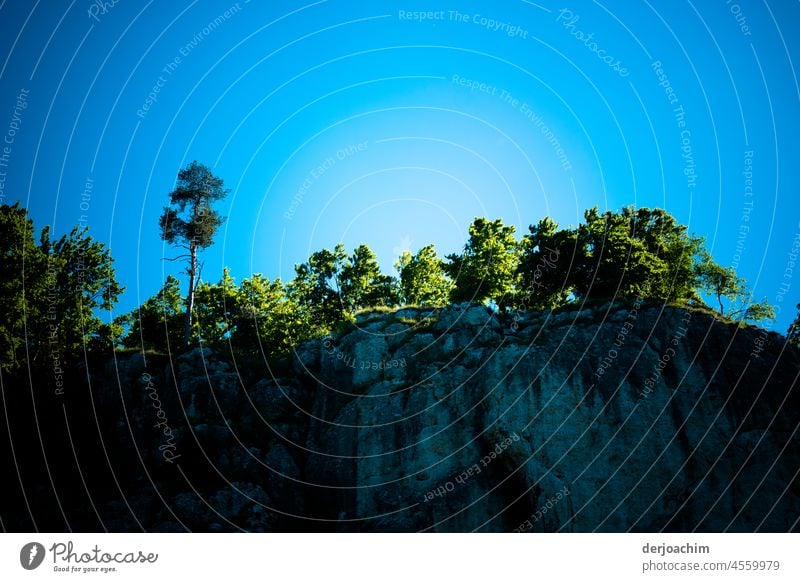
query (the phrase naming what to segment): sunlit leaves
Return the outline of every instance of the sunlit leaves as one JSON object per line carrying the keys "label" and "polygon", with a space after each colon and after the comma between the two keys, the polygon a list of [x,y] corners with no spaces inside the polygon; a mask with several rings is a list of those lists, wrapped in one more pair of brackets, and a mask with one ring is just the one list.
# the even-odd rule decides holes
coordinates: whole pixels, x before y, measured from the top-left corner
{"label": "sunlit leaves", "polygon": [[436,253],[433,245],[427,245],[413,255],[408,251],[404,251],[399,258],[395,266],[399,273],[400,298],[403,303],[409,305],[432,306],[440,306],[448,304],[452,283],[445,273],[443,263]]}

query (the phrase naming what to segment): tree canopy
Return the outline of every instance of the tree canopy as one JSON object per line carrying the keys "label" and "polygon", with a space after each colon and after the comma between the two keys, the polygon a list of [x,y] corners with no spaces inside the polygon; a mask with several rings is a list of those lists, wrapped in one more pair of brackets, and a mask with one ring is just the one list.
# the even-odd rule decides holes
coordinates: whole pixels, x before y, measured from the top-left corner
{"label": "tree canopy", "polygon": [[12,206],[0,205],[0,307],[3,311],[3,324],[0,330],[0,348],[3,369],[14,369],[24,362],[33,365],[66,361],[75,362],[83,359],[85,350],[105,338],[110,338],[109,328],[98,315],[98,311],[112,309],[123,290],[115,277],[112,258],[107,247],[90,236],[87,229],[76,227],[56,240],[51,240],[51,230],[45,226],[36,244],[33,223],[26,210],[17,203]]}
{"label": "tree canopy", "polygon": [[795,319],[792,324],[788,327],[787,334],[788,342],[795,347],[800,348],[800,303],[797,306],[798,313]]}
{"label": "tree canopy", "polygon": [[362,244],[357,247],[342,268],[339,279],[340,287],[340,300],[345,311],[351,313],[364,309],[382,306],[395,306],[399,302],[396,279],[381,273],[377,258],[371,249],[366,245]]}
{"label": "tree canopy", "polygon": [[[287,284],[256,274],[237,285],[227,269],[218,283],[199,282],[196,291],[196,319],[192,328],[193,338],[210,345],[228,344],[238,350],[271,354],[289,350],[298,340],[325,335],[344,322],[352,321],[359,310],[402,305],[443,306],[450,302],[484,302],[502,311],[515,308],[552,309],[588,299],[649,299],[705,306],[704,296],[718,305],[718,314],[740,321],[759,321],[774,317],[774,309],[766,302],[752,303],[745,283],[732,269],[719,266],[705,249],[702,239],[692,234],[665,210],[627,207],[618,212],[587,209],[582,225],[562,228],[548,216],[531,226],[521,240],[515,239],[515,229],[499,220],[476,218],[470,226],[469,237],[461,253],[448,255],[443,261],[430,244],[415,253],[403,252],[396,262],[397,278],[383,274],[373,251],[364,243],[349,253],[342,244],[312,253],[306,261],[295,266],[295,278]],[[170,285],[171,306],[165,309],[160,299],[139,309],[149,313],[155,305],[160,312],[174,318],[178,311],[176,279]]]}
{"label": "tree canopy", "polygon": [[448,303],[452,285],[451,281],[446,275],[443,262],[438,256],[433,245],[427,245],[413,255],[408,251],[404,251],[399,258],[395,266],[399,274],[399,298],[401,303],[408,305],[433,306],[441,306]]}
{"label": "tree canopy", "polygon": [[516,286],[516,275],[518,260],[518,244],[515,237],[515,227],[504,225],[501,219],[490,221],[484,218],[476,218],[469,228],[469,238],[461,254],[449,254],[443,269],[453,281],[453,286],[450,296],[453,302],[473,301],[478,302],[491,301],[499,305],[507,303],[512,296]]}
{"label": "tree canopy", "polygon": [[[342,244],[312,253],[306,261],[295,266],[295,277],[287,283],[256,273],[238,283],[227,268],[215,283],[201,280],[194,252],[210,245],[221,218],[209,206],[226,195],[221,181],[195,162],[180,173],[179,182],[162,217],[162,236],[188,251],[190,293],[182,294],[180,280],[169,274],[158,292],[127,314],[104,324],[98,313],[114,307],[123,289],[116,280],[112,260],[107,248],[78,227],[54,241],[46,227],[36,241],[32,220],[21,206],[0,206],[1,267],[0,306],[5,315],[0,337],[3,370],[15,369],[23,362],[47,362],[55,351],[62,360],[78,361],[85,351],[116,346],[161,352],[182,351],[188,345],[209,345],[243,354],[270,356],[287,352],[304,339],[324,336],[362,310],[403,305],[438,307],[451,302],[482,302],[502,311],[517,309],[553,309],[589,299],[649,299],[715,308],[720,316],[736,321],[761,321],[774,318],[776,310],[765,301],[754,302],[744,280],[731,268],[718,265],[706,250],[703,242],[664,210],[624,208],[620,212],[587,210],[582,224],[563,228],[547,216],[531,226],[519,241],[514,228],[497,219],[475,218],[462,252],[441,259],[432,244],[400,255],[396,263],[397,277],[384,274],[373,251],[363,243],[349,253]],[[800,315],[788,331],[790,342],[800,346]]]}
{"label": "tree canopy", "polygon": [[213,203],[224,198],[228,192],[224,187],[223,180],[215,176],[207,166],[194,161],[178,173],[176,188],[169,194],[169,205],[165,207],[159,220],[159,224],[163,240],[184,250],[185,254],[176,257],[186,259],[189,282],[186,300],[184,335],[184,343],[188,345],[192,328],[192,320],[194,313],[195,285],[198,275],[198,252],[213,244],[213,238],[223,219],[213,207]]}
{"label": "tree canopy", "polygon": [[529,233],[524,236],[520,242],[520,251],[519,262],[517,266],[518,288],[514,303],[527,309],[551,309],[566,303],[574,292],[575,284],[570,274],[572,265],[576,263],[576,254],[578,250],[577,233],[570,229],[559,229],[557,223],[547,216],[529,227]]}
{"label": "tree canopy", "polygon": [[180,281],[170,274],[162,287],[154,296],[148,299],[130,313],[120,318],[117,323],[128,327],[128,332],[124,337],[121,344],[126,347],[140,347],[144,350],[153,350],[165,353],[181,349],[183,335],[184,300],[180,293]]}

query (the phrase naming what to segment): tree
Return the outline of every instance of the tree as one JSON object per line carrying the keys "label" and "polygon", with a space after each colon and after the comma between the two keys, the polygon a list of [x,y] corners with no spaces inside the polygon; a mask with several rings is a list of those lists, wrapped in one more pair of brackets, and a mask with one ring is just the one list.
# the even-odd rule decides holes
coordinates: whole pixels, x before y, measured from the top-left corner
{"label": "tree", "polygon": [[313,253],[307,262],[295,266],[296,278],[288,285],[288,297],[292,300],[314,335],[328,333],[337,323],[350,319],[357,310],[371,307],[396,305],[397,301],[396,280],[381,273],[375,255],[367,245],[361,245],[348,257],[343,244],[338,244],[333,250],[325,249]]}
{"label": "tree", "polygon": [[342,269],[340,279],[340,297],[345,312],[352,314],[359,310],[372,307],[397,305],[397,282],[392,277],[382,274],[375,255],[367,245],[362,244],[356,248]]}
{"label": "tree", "polygon": [[99,331],[103,323],[96,315],[97,310],[110,310],[118,300],[124,288],[115,280],[112,257],[105,245],[93,240],[86,228],[74,227],[69,234],[63,236],[53,243],[49,242],[49,229],[44,229],[41,246],[47,258],[49,278],[48,285],[48,297],[56,296],[56,310],[60,315],[56,334],[66,352],[84,351],[87,341]]}
{"label": "tree", "polygon": [[701,249],[698,254],[698,260],[695,265],[696,281],[699,290],[714,297],[719,307],[718,311],[720,315],[726,315],[724,299],[728,301],[730,307],[727,317],[732,320],[742,322],[746,321],[757,322],[774,319],[776,315],[776,309],[765,298],[760,302],[752,302],[752,293],[748,289],[745,279],[736,275],[734,267],[724,267],[715,262],[708,251]]}
{"label": "tree", "polygon": [[732,314],[732,318],[742,321],[748,321],[757,323],[769,320],[774,320],[776,316],[776,309],[765,298],[760,302],[750,303]]}
{"label": "tree", "polygon": [[180,281],[173,276],[169,275],[160,290],[152,297],[148,299],[121,320],[129,327],[128,333],[121,342],[124,347],[139,347],[143,350],[153,350],[164,353],[174,350],[182,345],[183,333],[183,323],[185,316],[183,309],[184,300],[180,292]]}
{"label": "tree", "polygon": [[645,260],[660,260],[659,270],[661,277],[651,275],[647,290],[652,297],[670,301],[692,302],[698,300],[695,265],[703,249],[704,242],[702,238],[689,233],[687,226],[678,223],[677,219],[661,208],[656,209],[625,207],[622,214],[628,218],[631,235],[643,242],[648,254]]}
{"label": "tree", "polygon": [[515,292],[515,302],[519,308],[551,309],[566,303],[573,292],[573,283],[570,275],[577,249],[577,232],[572,229],[558,229],[558,224],[548,217],[544,217],[538,224],[529,226],[529,234],[525,235],[520,243],[520,260],[518,266],[518,287]]}
{"label": "tree", "polygon": [[702,246],[702,239],[688,235],[688,229],[663,209],[656,209],[625,207],[620,213],[608,211],[601,215],[596,207],[584,212],[585,223],[577,228],[578,251],[576,264],[572,274],[576,294],[580,297],[646,297],[672,301],[685,301],[696,298],[695,258]]}
{"label": "tree", "polygon": [[100,355],[104,352],[108,353],[123,345],[123,341],[128,333],[130,314],[125,314],[115,318],[111,321],[107,323],[102,323],[87,343],[87,352]]}
{"label": "tree", "polygon": [[737,276],[734,267],[723,267],[715,262],[708,251],[703,251],[702,255],[696,266],[699,289],[715,297],[718,303],[720,316],[725,314],[725,308],[722,298],[726,298],[732,301],[740,301],[746,296],[747,291],[744,279]]}
{"label": "tree", "polygon": [[223,180],[214,176],[208,167],[194,161],[178,173],[177,186],[169,195],[170,205],[165,207],[160,219],[161,236],[167,243],[181,247],[186,253],[176,258],[186,259],[188,265],[186,272],[189,277],[189,284],[186,300],[184,335],[184,344],[189,345],[195,298],[195,284],[198,273],[198,253],[213,244],[213,238],[223,219],[212,207],[213,203],[224,198],[228,192],[224,187]]}
{"label": "tree", "polygon": [[408,251],[404,251],[399,258],[395,266],[399,274],[400,300],[405,305],[440,306],[447,304],[452,284],[445,273],[442,261],[438,256],[433,245],[427,245],[413,255]]}
{"label": "tree", "polygon": [[509,300],[515,288],[518,258],[517,242],[514,236],[515,230],[514,226],[505,226],[500,219],[490,221],[485,218],[475,218],[469,229],[469,239],[462,254],[447,255],[444,270],[455,283],[450,297],[453,302],[473,301],[480,302],[493,301],[500,307]]}
{"label": "tree", "polygon": [[797,304],[798,313],[795,319],[792,323],[787,330],[787,340],[789,344],[794,346],[800,349],[800,304]]}
{"label": "tree", "polygon": [[219,282],[215,284],[204,282],[198,283],[195,294],[195,302],[194,331],[203,343],[207,345],[218,346],[228,339],[235,326],[234,315],[239,290],[230,274],[230,270],[226,267]]}
{"label": "tree", "polygon": [[307,262],[295,266],[295,278],[289,285],[288,293],[297,306],[304,318],[308,321],[314,335],[328,333],[334,325],[345,318],[344,304],[341,295],[341,273],[347,257],[343,244],[338,244],[333,250],[325,249],[313,253]]}
{"label": "tree", "polygon": [[33,222],[28,216],[28,212],[17,203],[12,206],[4,205],[0,206],[0,309],[3,315],[0,330],[0,354],[3,370],[11,370],[19,367],[22,348],[26,345],[26,316],[29,321],[42,321],[46,316],[46,312],[39,312],[39,306],[46,305],[47,295],[46,277],[48,273],[46,256],[35,243]]}
{"label": "tree", "polygon": [[48,226],[42,230],[39,245],[34,240],[34,226],[26,210],[17,203],[12,206],[0,205],[0,308],[3,314],[3,321],[0,327],[0,346],[3,370],[14,370],[24,363],[35,366],[48,362],[55,367],[62,367],[63,363],[83,358],[86,349],[100,335],[106,333],[106,326],[96,314],[97,310],[113,308],[123,290],[116,280],[111,256],[105,245],[92,239],[86,228],[76,228],[53,243]]}
{"label": "tree", "polygon": [[288,352],[299,342],[312,336],[308,320],[304,318],[298,306],[287,293],[286,288],[279,278],[272,281],[260,274],[254,274],[250,279],[244,279],[238,290],[234,315],[235,329],[232,336],[232,343],[235,349],[245,353],[262,352],[265,356]]}

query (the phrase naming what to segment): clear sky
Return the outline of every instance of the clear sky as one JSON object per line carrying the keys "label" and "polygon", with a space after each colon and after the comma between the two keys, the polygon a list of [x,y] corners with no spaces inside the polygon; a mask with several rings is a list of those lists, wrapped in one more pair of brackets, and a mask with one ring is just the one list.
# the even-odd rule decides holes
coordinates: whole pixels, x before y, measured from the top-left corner
{"label": "clear sky", "polygon": [[563,225],[579,223],[584,208],[618,209],[627,204],[664,207],[706,240],[718,262],[735,266],[757,292],[782,308],[775,329],[784,332],[800,299],[800,268],[793,270],[789,256],[800,229],[799,180],[800,93],[795,65],[800,62],[800,4],[793,2],[646,0],[558,4],[548,1],[253,1],[135,2],[131,0],[0,0],[0,147],[0,195],[5,203],[22,200],[39,226],[49,223],[61,234],[80,221],[112,248],[119,280],[128,288],[116,311],[127,311],[154,293],[168,273],[180,274],[181,265],[161,260],[175,254],[158,237],[157,218],[180,168],[195,159],[208,164],[232,191],[219,208],[227,218],[216,245],[204,253],[203,279],[216,281],[226,264],[238,280],[255,272],[287,279],[310,252],[343,241],[350,249],[363,241],[373,247],[387,273],[400,251],[434,243],[442,254],[460,249],[474,216],[500,217],[521,231],[547,213]]}

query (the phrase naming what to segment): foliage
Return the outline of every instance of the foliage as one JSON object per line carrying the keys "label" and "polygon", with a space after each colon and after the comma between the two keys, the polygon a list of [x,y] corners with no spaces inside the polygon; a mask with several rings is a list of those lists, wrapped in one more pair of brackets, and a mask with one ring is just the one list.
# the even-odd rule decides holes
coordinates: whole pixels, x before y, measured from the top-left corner
{"label": "foliage", "polygon": [[[93,240],[87,228],[74,227],[70,233],[61,237],[52,244],[49,240],[49,230],[45,229],[40,247],[47,257],[49,310],[54,305],[57,322],[57,336],[62,349],[69,353],[84,350],[85,343],[99,331],[102,321],[95,315],[98,309],[110,310],[117,301],[123,290],[115,278],[112,258],[105,245]],[[52,327],[49,335],[52,341],[53,333]]]}
{"label": "foliage", "polygon": [[664,210],[626,207],[619,213],[610,211],[600,214],[595,207],[584,213],[585,223],[577,228],[577,262],[571,272],[577,297],[647,297],[670,301],[688,301],[696,298],[694,264],[696,255],[702,247],[702,239],[688,235],[688,229]]}
{"label": "foliage", "polygon": [[[300,310],[287,294],[287,290],[279,279],[273,282],[259,273],[237,285],[226,267],[218,283],[201,282],[196,289],[194,332],[202,344],[218,348],[229,346],[237,353],[272,355],[289,351],[294,344],[310,336],[310,330],[300,316]],[[182,349],[184,301],[180,293],[180,283],[175,277],[169,276],[161,290],[121,321],[129,330],[122,342],[123,347],[138,347],[145,351],[166,352]]]}
{"label": "foliage", "polygon": [[195,293],[195,310],[193,328],[194,332],[201,342],[206,345],[219,345],[229,338],[231,332],[234,327],[233,321],[237,298],[238,290],[228,268],[224,268],[220,281],[216,284],[202,282],[197,285]]}
{"label": "foliage", "polygon": [[313,253],[307,262],[295,266],[296,277],[289,286],[289,295],[298,307],[303,318],[309,322],[310,334],[321,335],[328,332],[337,322],[345,318],[345,309],[341,297],[341,275],[347,256],[343,244],[338,244],[333,251],[326,249]]}
{"label": "foliage", "polygon": [[248,352],[283,353],[300,340],[324,335],[352,321],[358,311],[384,309],[397,305],[441,306],[450,301],[483,301],[503,308],[545,309],[618,298],[659,300],[671,304],[703,306],[701,294],[716,296],[721,316],[725,312],[723,299],[736,308],[727,315],[737,321],[760,321],[774,317],[774,309],[767,302],[751,303],[744,282],[732,269],[719,266],[703,248],[703,240],[688,233],[688,229],[664,210],[626,207],[619,212],[589,210],[584,214],[585,222],[577,227],[562,228],[545,216],[517,243],[512,226],[478,217],[470,226],[470,235],[462,253],[440,260],[431,244],[413,255],[407,251],[397,260],[398,280],[381,273],[375,254],[365,245],[358,246],[349,257],[342,244],[312,253],[307,262],[295,266],[295,278],[287,285],[255,275],[237,287],[227,270],[218,284],[201,283],[198,287],[196,332],[203,342],[214,345],[229,341],[234,349]]}
{"label": "foliage", "polygon": [[369,247],[362,244],[356,248],[341,270],[340,283],[340,300],[346,312],[353,314],[358,310],[375,307],[396,305],[399,301],[397,287],[397,281],[392,277],[382,274],[375,255]]}
{"label": "foliage", "polygon": [[244,280],[236,295],[236,308],[234,317],[235,329],[232,340],[233,346],[238,350],[250,353],[262,353],[268,355],[289,352],[296,343],[311,336],[309,322],[303,318],[301,310],[289,295],[280,279],[272,281],[260,274]]}
{"label": "foliage", "polygon": [[792,323],[787,330],[787,335],[788,343],[800,349],[800,304],[797,304],[798,313],[795,319]]}
{"label": "foliage", "polygon": [[214,176],[207,166],[194,161],[178,173],[176,188],[169,195],[170,205],[165,207],[160,219],[160,225],[163,239],[170,244],[176,244],[188,250],[191,244],[200,249],[205,249],[213,243],[213,237],[223,218],[211,207],[213,202],[223,199],[229,193],[224,188],[223,180]]}
{"label": "foliage", "polygon": [[162,238],[168,243],[182,248],[186,253],[178,257],[186,260],[189,283],[186,301],[184,336],[184,343],[189,343],[194,311],[195,291],[195,283],[198,276],[198,252],[210,246],[213,242],[213,237],[222,222],[222,217],[212,207],[213,203],[224,198],[228,192],[224,187],[223,180],[213,175],[209,168],[195,161],[178,173],[177,186],[169,195],[170,204],[165,207],[159,221]]}
{"label": "foliage", "polygon": [[761,322],[769,320],[774,320],[777,314],[775,307],[773,306],[764,298],[761,302],[750,303],[738,311],[735,315],[740,321]]}
{"label": "foliage", "polygon": [[289,286],[289,296],[301,311],[300,318],[307,322],[313,335],[323,335],[335,327],[338,322],[352,319],[355,313],[362,309],[381,306],[390,306],[398,304],[397,282],[392,278],[381,273],[375,255],[367,245],[359,245],[349,258],[343,245],[339,244],[332,250],[326,249],[313,253],[307,262],[295,267],[296,276]]}
{"label": "foliage", "polygon": [[703,251],[701,259],[696,266],[696,270],[698,286],[701,290],[715,298],[719,306],[719,313],[724,315],[723,297],[733,301],[741,300],[747,292],[744,280],[737,276],[734,267],[723,267],[716,263],[707,251]]}
{"label": "foliage", "polygon": [[700,289],[715,298],[719,306],[719,313],[724,315],[724,307],[723,298],[734,300],[741,298],[746,291],[743,279],[737,276],[734,267],[724,267],[718,264],[711,258],[710,254],[706,252],[696,266],[697,281]]}
{"label": "foliage", "polygon": [[584,213],[585,222],[575,228],[559,229],[557,224],[548,217],[539,221],[521,241],[521,255],[519,267],[520,287],[519,302],[541,309],[563,305],[571,299],[583,301],[592,298],[648,298],[671,302],[698,302],[696,262],[704,245],[702,239],[689,234],[687,228],[664,210],[627,207],[618,212],[599,212],[595,207]]}
{"label": "foliage", "polygon": [[[312,253],[307,261],[295,266],[295,278],[287,284],[255,274],[237,284],[227,267],[217,283],[197,281],[197,251],[210,245],[221,218],[209,206],[224,196],[223,183],[195,162],[179,174],[179,183],[162,218],[163,237],[169,242],[185,246],[189,260],[190,292],[182,297],[179,279],[169,275],[160,290],[130,313],[105,324],[96,313],[113,307],[122,291],[114,276],[113,262],[105,246],[93,240],[86,230],[76,228],[53,242],[46,227],[35,242],[33,223],[21,206],[0,206],[1,269],[0,304],[5,319],[0,331],[2,370],[13,370],[25,362],[80,361],[86,349],[99,352],[117,345],[153,352],[182,351],[185,347],[187,311],[194,311],[190,331],[203,344],[218,347],[229,346],[237,354],[272,356],[289,352],[298,342],[343,328],[362,310],[387,310],[398,305],[441,306],[450,301],[481,301],[505,309],[510,307],[546,309],[619,298],[654,300],[703,308],[702,297],[712,297],[720,314],[738,322],[774,319],[776,310],[765,301],[754,303],[743,279],[731,268],[718,265],[696,237],[664,210],[624,208],[619,212],[588,210],[581,225],[562,229],[551,218],[542,218],[518,243],[513,228],[500,220],[474,219],[462,253],[449,255],[443,262],[431,244],[412,254],[406,251],[397,262],[398,279],[382,273],[374,252],[362,244],[348,254],[342,244]],[[800,346],[800,314],[789,330],[789,341]]]}
{"label": "foliage", "polygon": [[61,362],[82,360],[86,347],[100,343],[110,330],[96,314],[98,310],[110,310],[117,301],[123,289],[116,280],[111,256],[105,245],[93,240],[86,228],[75,228],[55,241],[51,241],[49,228],[43,228],[38,246],[35,241],[33,223],[26,210],[17,205],[0,205],[0,271],[2,278],[0,285],[0,307],[3,311],[3,324],[0,333],[0,350],[3,370],[15,369],[24,362],[33,365],[43,364],[48,359]]}
{"label": "foliage", "polygon": [[[0,336],[0,354],[3,370],[16,368],[24,356],[23,349],[26,345],[26,312],[29,321],[41,321],[46,317],[46,303],[47,291],[45,279],[47,275],[47,259],[35,243],[33,223],[29,218],[26,210],[15,204],[14,206],[0,205],[0,298],[0,308],[3,314],[3,324]],[[39,311],[44,305],[45,311]]]}
{"label": "foliage", "polygon": [[442,261],[438,256],[433,245],[427,245],[413,255],[408,251],[403,252],[395,266],[399,273],[400,301],[404,305],[441,306],[447,304],[452,286],[451,281],[447,278]]}
{"label": "foliage", "polygon": [[173,276],[169,275],[162,287],[155,295],[144,302],[127,316],[117,321],[128,328],[128,333],[122,340],[122,346],[131,348],[138,347],[145,351],[153,350],[163,353],[180,350],[183,338],[184,302],[180,292],[180,281]]}
{"label": "foliage", "polygon": [[765,299],[760,302],[752,302],[752,295],[748,288],[745,280],[737,275],[734,267],[724,267],[716,263],[711,256],[704,248],[698,252],[698,260],[695,265],[696,283],[698,290],[714,298],[719,306],[718,313],[726,316],[724,298],[730,307],[728,317],[732,320],[758,322],[774,319],[776,315],[776,309]]}
{"label": "foliage", "polygon": [[447,255],[444,270],[455,283],[449,298],[455,302],[471,301],[478,302],[493,302],[501,307],[510,300],[516,287],[518,256],[518,247],[513,226],[505,226],[500,219],[490,221],[484,218],[475,218],[469,229],[469,238],[462,253]]}
{"label": "foliage", "polygon": [[575,228],[561,229],[548,217],[539,221],[521,241],[518,274],[520,287],[517,293],[517,305],[541,309],[562,306],[572,300],[623,298],[643,298],[683,304],[702,304],[702,295],[712,295],[719,305],[718,314],[725,315],[725,300],[736,309],[729,314],[732,318],[742,321],[761,321],[775,317],[774,308],[765,301],[752,303],[744,279],[737,276],[733,269],[720,266],[703,247],[703,240],[688,233],[688,229],[664,210],[627,207],[621,211],[600,213],[595,207],[584,213],[585,223]]}
{"label": "foliage", "polygon": [[529,226],[529,233],[525,235],[520,243],[520,258],[517,270],[519,285],[514,301],[518,307],[538,309],[551,309],[565,304],[573,293],[572,282],[570,273],[577,247],[577,236],[574,230],[559,230],[556,222],[545,216],[537,225]]}

